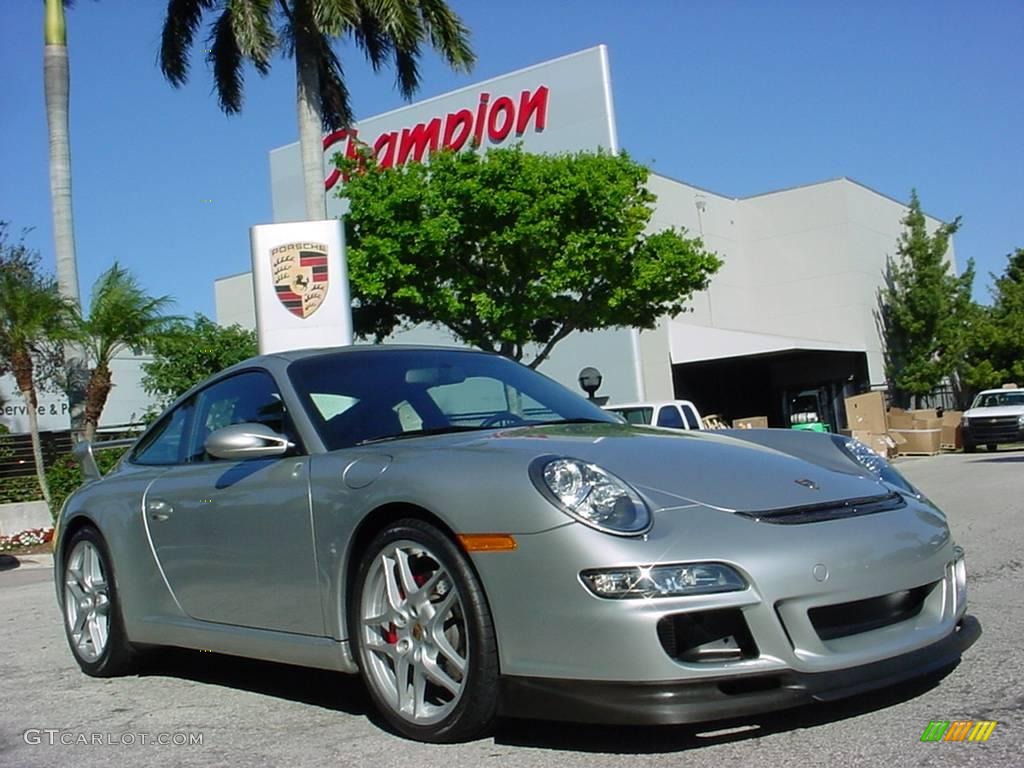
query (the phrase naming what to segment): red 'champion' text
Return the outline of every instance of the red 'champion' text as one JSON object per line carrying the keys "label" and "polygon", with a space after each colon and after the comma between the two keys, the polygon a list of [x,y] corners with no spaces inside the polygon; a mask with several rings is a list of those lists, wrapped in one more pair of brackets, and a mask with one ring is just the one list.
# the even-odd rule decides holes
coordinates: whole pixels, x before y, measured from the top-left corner
{"label": "red 'champion' text", "polygon": [[[475,110],[464,108],[399,131],[382,132],[370,146],[358,137],[358,128],[344,129],[330,133],[323,138],[324,153],[339,142],[346,141],[344,156],[357,159],[359,145],[371,147],[378,164],[385,168],[412,162],[420,162],[431,153],[441,149],[459,150],[469,142],[482,144],[486,138],[492,144],[501,143],[513,133],[518,137],[530,130],[541,132],[546,126],[549,89],[543,85],[533,91],[523,90],[517,102],[509,96],[500,96],[492,101],[489,92],[481,93]],[[325,179],[325,189],[331,189],[343,175],[336,168]]]}

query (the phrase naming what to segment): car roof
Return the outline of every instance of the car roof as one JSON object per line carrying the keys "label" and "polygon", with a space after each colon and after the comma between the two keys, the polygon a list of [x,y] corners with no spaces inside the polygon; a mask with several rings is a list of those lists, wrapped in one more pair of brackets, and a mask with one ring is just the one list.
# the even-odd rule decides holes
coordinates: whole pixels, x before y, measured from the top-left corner
{"label": "car roof", "polygon": [[979,396],[983,395],[1005,393],[1024,393],[1024,388],[997,388],[993,389],[984,390],[978,393]]}
{"label": "car roof", "polygon": [[255,356],[232,365],[227,371],[262,365],[274,360],[289,362],[312,357],[335,354],[341,355],[362,352],[420,352],[429,351],[492,355],[493,353],[467,347],[436,345],[365,344],[356,344],[352,345],[277,351]]}

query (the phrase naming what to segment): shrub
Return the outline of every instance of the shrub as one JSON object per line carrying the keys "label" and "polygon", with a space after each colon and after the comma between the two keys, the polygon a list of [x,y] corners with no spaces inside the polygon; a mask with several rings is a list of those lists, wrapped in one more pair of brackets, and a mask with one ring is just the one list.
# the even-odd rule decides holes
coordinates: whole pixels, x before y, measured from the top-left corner
{"label": "shrub", "polygon": [[11,503],[41,500],[42,496],[37,479],[33,476],[5,478],[0,482],[0,503]]}
{"label": "shrub", "polygon": [[[57,459],[47,472],[47,476],[50,486],[52,502],[51,513],[55,520],[66,498],[82,484],[83,476],[78,464],[72,454],[64,454]],[[96,450],[95,455],[98,468],[104,474],[111,470],[118,462],[128,448],[114,448],[103,450]]]}

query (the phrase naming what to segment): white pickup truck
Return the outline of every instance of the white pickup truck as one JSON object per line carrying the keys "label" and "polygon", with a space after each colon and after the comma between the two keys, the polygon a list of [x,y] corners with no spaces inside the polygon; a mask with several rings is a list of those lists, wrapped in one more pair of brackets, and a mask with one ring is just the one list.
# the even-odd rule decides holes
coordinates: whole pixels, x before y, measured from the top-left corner
{"label": "white pickup truck", "polygon": [[964,451],[969,453],[974,451],[978,445],[986,445],[989,451],[996,451],[999,444],[1024,442],[1024,389],[994,389],[983,391],[977,395],[971,406],[962,416],[962,438]]}
{"label": "white pickup truck", "polygon": [[671,401],[623,403],[603,406],[604,409],[622,416],[628,423],[680,429],[699,430],[703,429],[703,423],[698,410],[692,402],[687,400],[673,400]]}

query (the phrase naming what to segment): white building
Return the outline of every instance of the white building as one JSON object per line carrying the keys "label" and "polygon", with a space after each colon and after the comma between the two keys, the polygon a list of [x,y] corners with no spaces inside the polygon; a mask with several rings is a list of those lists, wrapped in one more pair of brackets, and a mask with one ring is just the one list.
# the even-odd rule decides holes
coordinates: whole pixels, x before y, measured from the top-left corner
{"label": "white building", "polygon": [[[846,177],[744,198],[728,197],[653,173],[648,185],[658,198],[651,228],[684,227],[724,260],[708,291],[695,295],[689,312],[662,320],[654,331],[614,330],[570,335],[539,369],[574,389],[579,369],[592,364],[605,375],[601,392],[614,402],[681,397],[694,400],[705,413],[716,412],[731,418],[766,414],[774,426],[785,426],[794,397],[818,399],[820,412],[840,415],[843,395],[885,386],[882,344],[874,316],[886,257],[894,252],[906,206]],[[362,121],[353,133],[374,149],[383,165],[417,161],[439,146],[461,147],[473,135],[487,148],[520,140],[528,151],[551,152],[618,148],[607,50],[602,45]],[[291,221],[305,218],[298,144],[292,144],[270,152],[274,221]],[[255,327],[251,274],[244,273],[215,281],[217,321]],[[330,157],[355,147],[348,131],[325,136],[325,175],[330,185],[339,182]],[[422,326],[390,339],[408,343],[457,343],[446,331]],[[329,193],[328,215],[342,215],[345,203]]]}

